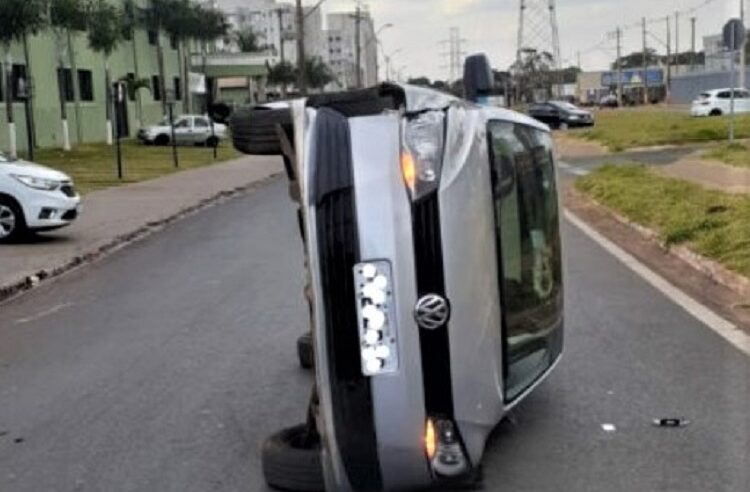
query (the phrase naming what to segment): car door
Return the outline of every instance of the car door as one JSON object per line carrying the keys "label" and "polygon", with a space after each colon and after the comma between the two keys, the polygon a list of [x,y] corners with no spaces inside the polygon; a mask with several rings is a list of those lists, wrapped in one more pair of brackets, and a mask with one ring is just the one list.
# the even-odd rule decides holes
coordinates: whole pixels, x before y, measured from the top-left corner
{"label": "car door", "polygon": [[736,111],[739,113],[745,113],[750,111],[750,92],[744,89],[740,89],[736,91]]}
{"label": "car door", "polygon": [[211,135],[210,123],[207,118],[201,116],[197,116],[194,120],[194,143],[206,143]]}
{"label": "car door", "polygon": [[192,119],[189,117],[181,117],[175,121],[174,126],[174,131],[175,139],[176,143],[182,145],[192,143]]}
{"label": "car door", "polygon": [[563,308],[562,267],[558,200],[551,139],[549,133],[523,125],[499,121],[490,121],[489,127],[499,291],[501,302],[502,322],[504,397],[506,402],[511,402],[521,395],[551,367],[560,355],[562,346]]}
{"label": "car door", "polygon": [[722,114],[728,114],[731,109],[731,91],[727,90],[725,91],[721,91],[717,93],[716,100],[717,107],[721,110]]}

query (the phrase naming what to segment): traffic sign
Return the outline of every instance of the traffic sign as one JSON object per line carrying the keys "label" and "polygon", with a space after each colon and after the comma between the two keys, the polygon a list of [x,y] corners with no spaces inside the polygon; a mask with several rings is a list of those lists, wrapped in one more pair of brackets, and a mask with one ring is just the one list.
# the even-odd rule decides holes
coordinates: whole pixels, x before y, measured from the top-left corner
{"label": "traffic sign", "polygon": [[731,51],[736,51],[741,49],[745,42],[746,36],[746,30],[741,19],[735,18],[729,20],[725,25],[723,29],[723,43],[726,48]]}

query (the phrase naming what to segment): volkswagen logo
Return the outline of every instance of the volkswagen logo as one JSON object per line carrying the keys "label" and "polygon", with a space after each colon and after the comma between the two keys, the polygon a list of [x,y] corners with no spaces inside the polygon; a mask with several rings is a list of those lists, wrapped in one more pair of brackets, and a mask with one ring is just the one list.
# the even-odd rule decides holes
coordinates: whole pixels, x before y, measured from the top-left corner
{"label": "volkswagen logo", "polygon": [[426,294],[417,301],[414,312],[415,319],[417,323],[421,328],[433,330],[445,325],[448,321],[450,316],[450,307],[448,301],[442,296],[435,294]]}

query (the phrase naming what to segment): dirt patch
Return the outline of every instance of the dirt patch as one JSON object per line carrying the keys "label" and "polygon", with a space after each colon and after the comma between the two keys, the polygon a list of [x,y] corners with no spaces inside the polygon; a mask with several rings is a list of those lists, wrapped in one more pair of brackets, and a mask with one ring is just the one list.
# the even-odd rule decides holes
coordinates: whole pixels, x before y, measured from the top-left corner
{"label": "dirt patch", "polygon": [[672,164],[652,167],[653,171],[664,176],[686,180],[700,185],[707,188],[729,193],[739,194],[750,193],[750,169],[734,167],[717,162],[700,158],[700,153],[695,153]]}
{"label": "dirt patch", "polygon": [[566,132],[554,132],[554,139],[557,152],[559,156],[562,160],[586,157],[593,157],[608,155],[608,150],[602,145],[596,142],[585,140],[572,136]]}
{"label": "dirt patch", "polygon": [[658,239],[655,233],[646,228],[629,223],[611,211],[579,193],[573,186],[569,185],[564,188],[564,201],[566,208],[586,222],[595,229],[686,293],[719,314],[750,332],[750,305],[747,300],[746,286],[726,286],[726,282],[736,280],[733,273],[732,278],[722,278],[716,268],[716,263],[690,251],[679,251],[675,248],[666,248]]}

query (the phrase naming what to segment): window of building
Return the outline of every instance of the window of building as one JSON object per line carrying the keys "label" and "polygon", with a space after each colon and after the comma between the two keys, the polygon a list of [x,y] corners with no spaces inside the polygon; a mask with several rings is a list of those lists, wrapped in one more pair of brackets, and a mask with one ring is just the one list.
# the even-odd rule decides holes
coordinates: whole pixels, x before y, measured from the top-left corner
{"label": "window of building", "polygon": [[156,46],[157,44],[158,39],[158,35],[157,31],[152,30],[148,30],[148,41],[150,45]]}
{"label": "window of building", "polygon": [[79,85],[80,97],[82,101],[94,101],[93,80],[92,72],[89,70],[78,69],[78,81]]}
{"label": "window of building", "polygon": [[176,36],[172,35],[170,37],[170,47],[175,50],[178,49],[178,39]]}
{"label": "window of building", "polygon": [[66,102],[73,102],[74,98],[73,75],[71,69],[67,68],[58,69],[57,71],[58,75],[58,82],[62,89],[62,93]]}
{"label": "window of building", "polygon": [[155,101],[160,101],[162,97],[161,90],[161,83],[159,75],[152,75],[152,96]]}
{"label": "window of building", "polygon": [[22,64],[14,64],[12,67],[11,81],[12,85],[12,97],[14,101],[18,101],[23,100],[27,97],[29,88],[28,85],[28,80],[26,70],[26,66]]}
{"label": "window of building", "polygon": [[182,90],[181,81],[180,77],[174,77],[173,82],[175,98],[175,100],[181,100],[182,98]]}

